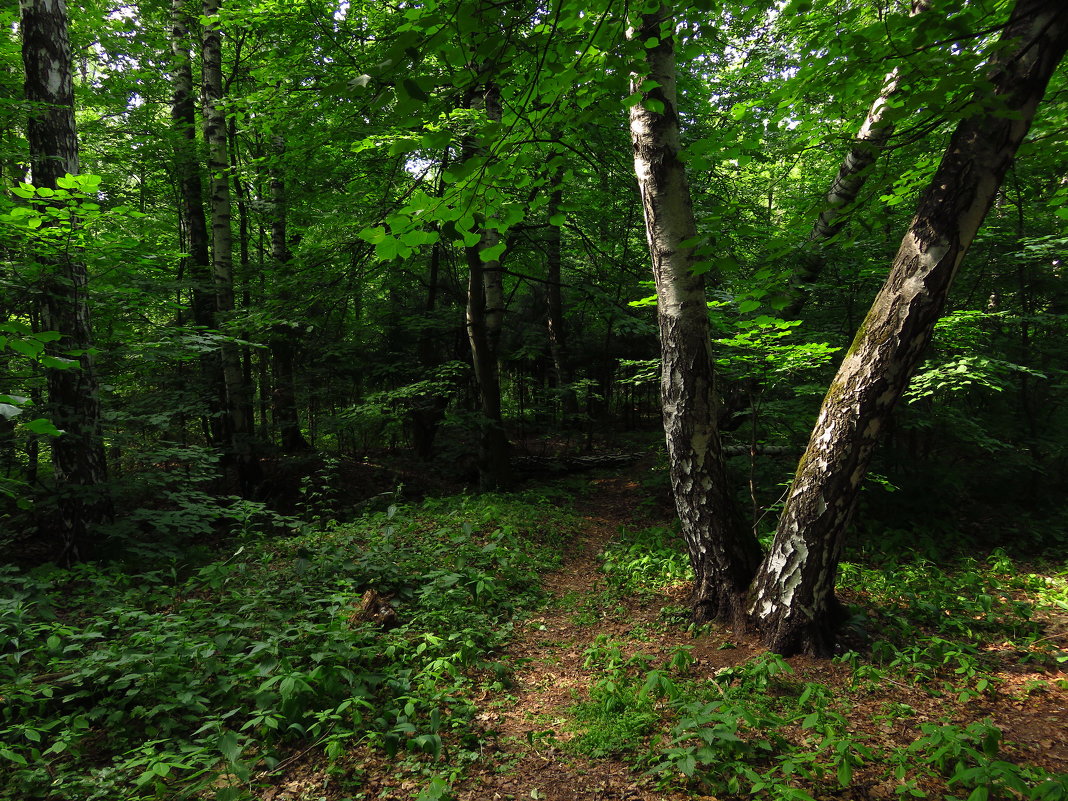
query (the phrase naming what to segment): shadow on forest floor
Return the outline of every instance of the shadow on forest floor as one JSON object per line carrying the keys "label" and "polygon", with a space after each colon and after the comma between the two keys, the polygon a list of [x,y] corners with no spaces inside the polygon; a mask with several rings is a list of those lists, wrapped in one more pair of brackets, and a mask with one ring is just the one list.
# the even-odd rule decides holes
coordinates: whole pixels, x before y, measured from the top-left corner
{"label": "shadow on forest floor", "polygon": [[648,463],[607,475],[585,474],[510,495],[454,495],[404,507],[385,491],[383,508],[347,525],[326,520],[283,539],[251,525],[217,561],[156,567],[0,568],[8,590],[0,600],[0,697],[0,796],[30,799],[259,799],[263,801],[570,799],[711,799],[1068,798],[1068,676],[1063,669],[1068,641],[1068,586],[1064,565],[1021,565],[1000,551],[943,565],[906,555],[843,562],[840,589],[868,646],[830,661],[777,657],[721,626],[692,627],[686,609],[688,569],[673,522],[650,494]]}

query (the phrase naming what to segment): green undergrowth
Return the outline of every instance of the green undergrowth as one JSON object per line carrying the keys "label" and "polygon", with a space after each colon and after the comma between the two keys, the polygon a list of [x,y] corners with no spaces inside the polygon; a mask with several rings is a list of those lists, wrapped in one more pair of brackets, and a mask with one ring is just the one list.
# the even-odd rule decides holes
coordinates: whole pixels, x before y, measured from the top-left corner
{"label": "green undergrowth", "polygon": [[612,587],[620,591],[631,592],[656,592],[671,584],[691,580],[693,575],[687,558],[681,546],[681,536],[674,527],[654,526],[649,528],[633,529],[622,527],[617,535],[601,554],[602,569]]}
{"label": "green undergrowth", "polygon": [[[1063,685],[1064,643],[1046,634],[1043,617],[1068,610],[1068,573],[1062,568],[1026,568],[998,550],[985,559],[958,559],[951,563],[885,558],[878,564],[842,563],[839,589],[854,606],[846,637],[865,641],[863,651],[847,651],[836,658],[836,682],[805,681],[780,656],[769,653],[710,674],[697,665],[686,645],[657,660],[640,651],[642,642],[599,636],[585,654],[590,689],[571,710],[575,735],[563,747],[592,758],[621,758],[656,778],[665,787],[728,798],[811,799],[838,794],[859,783],[905,798],[1068,800],[1068,778],[1019,761],[996,721],[975,715],[969,708],[976,701],[996,702],[1001,685],[998,673],[1011,663],[1028,662],[1049,680],[1032,691]],[[604,570],[612,587],[634,593],[680,580],[679,546],[662,530],[627,532],[604,554]],[[926,699],[923,714],[907,702],[917,693]]]}
{"label": "green undergrowth", "polygon": [[[368,516],[354,523],[283,540],[256,539],[254,531],[222,557],[192,568],[178,563],[147,571],[119,570],[112,566],[45,567],[26,572],[0,567],[0,797],[26,799],[246,798],[293,754],[312,748],[334,760],[353,744],[370,743],[393,755],[431,762],[470,739],[471,687],[508,673],[492,654],[511,634],[513,616],[539,602],[537,573],[556,565],[561,543],[573,535],[576,523],[570,514],[534,495],[438,500]],[[370,589],[388,598],[396,614],[361,619],[361,597]]]}

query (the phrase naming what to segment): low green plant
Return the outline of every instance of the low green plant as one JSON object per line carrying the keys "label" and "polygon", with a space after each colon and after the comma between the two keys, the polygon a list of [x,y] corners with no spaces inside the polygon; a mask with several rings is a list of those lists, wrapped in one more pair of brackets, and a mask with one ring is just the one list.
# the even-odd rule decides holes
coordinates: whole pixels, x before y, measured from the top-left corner
{"label": "low green plant", "polygon": [[611,586],[626,592],[642,591],[655,592],[668,585],[693,579],[687,556],[682,549],[680,535],[669,527],[655,526],[634,530],[622,527],[618,535],[601,555],[602,568]]}
{"label": "low green plant", "polygon": [[[440,502],[368,516],[354,524],[274,541],[257,536],[254,517],[238,548],[204,564],[182,564],[140,573],[93,565],[25,571],[0,567],[0,697],[0,796],[30,800],[56,797],[130,799],[194,796],[212,789],[234,799],[247,797],[258,771],[271,770],[290,748],[314,746],[335,759],[352,743],[371,742],[398,756],[432,760],[444,755],[449,742],[462,741],[474,708],[469,698],[473,675],[493,670],[490,652],[509,636],[512,616],[538,602],[537,574],[557,562],[560,541],[573,523],[566,513],[537,506],[537,499],[482,497],[451,508]],[[386,629],[361,615],[361,594],[370,589],[392,599],[396,620]],[[431,782],[427,797],[447,798],[446,790]]]}

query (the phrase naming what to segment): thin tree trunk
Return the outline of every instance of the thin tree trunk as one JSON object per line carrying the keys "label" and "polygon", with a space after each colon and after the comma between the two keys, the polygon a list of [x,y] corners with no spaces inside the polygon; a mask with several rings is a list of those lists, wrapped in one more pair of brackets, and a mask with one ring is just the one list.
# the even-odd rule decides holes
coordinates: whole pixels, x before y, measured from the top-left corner
{"label": "thin tree trunk", "polygon": [[[301,431],[296,400],[295,357],[298,346],[293,326],[286,321],[273,326],[270,347],[272,361],[274,390],[272,394],[274,420],[279,430],[281,448],[286,454],[310,450],[310,446]],[[288,277],[284,275],[291,256],[287,241],[287,202],[284,177],[285,138],[276,134],[272,144],[277,161],[270,169],[270,185],[273,208],[271,231],[272,259],[280,274],[283,288],[288,286]],[[288,289],[283,289],[280,298],[287,312],[292,299]]]}
{"label": "thin tree trunk", "polygon": [[[887,117],[891,107],[890,102],[900,90],[902,76],[900,68],[894,68],[884,79],[881,91],[871,107],[825,198],[825,206],[817,218],[809,235],[806,250],[800,254],[801,263],[792,280],[788,292],[788,303],[782,312],[785,319],[797,319],[809,297],[811,285],[819,279],[828,259],[827,245],[843,228],[848,220],[848,214],[869,177],[872,166],[895,132],[895,122]],[[912,0],[911,16],[915,16],[930,8],[930,0]]]}
{"label": "thin tree trunk", "polygon": [[[91,528],[112,518],[112,505],[106,485],[107,469],[100,424],[98,386],[93,359],[87,271],[76,251],[42,255],[41,260],[52,267],[45,286],[44,327],[58,331],[62,338],[48,347],[51,355],[61,357],[76,351],[77,366],[66,369],[46,369],[51,422],[65,433],[52,440],[52,457],[57,489],[63,552],[60,557],[69,561],[88,557],[92,550]],[[60,177],[79,174],[78,145],[74,112],[71,58],[65,0],[22,0],[21,9],[22,54],[26,72],[25,95],[31,109],[28,130],[33,183],[39,188],[57,189]]]}
{"label": "thin tree trunk", "polygon": [[[181,201],[180,210],[189,256],[182,262],[190,277],[192,297],[191,306],[194,324],[207,330],[215,327],[215,296],[209,238],[203,202],[203,189],[196,140],[196,115],[190,37],[188,0],[172,0],[172,22],[173,92],[172,121],[177,133],[176,160]],[[226,390],[219,351],[202,355],[200,367],[206,392],[206,407],[209,412],[212,444],[221,445],[225,440]]]}
{"label": "thin tree trunk", "polygon": [[1068,48],[1068,6],[1061,0],[1020,0],[1014,9],[985,79],[993,89],[976,96],[974,103],[982,112],[959,123],[933,180],[920,199],[919,208],[893,262],[889,278],[880,291],[828,391],[806,452],[800,463],[770,551],[754,585],[750,616],[769,648],[786,654],[801,651],[819,655],[831,653],[838,606],[834,594],[836,571],[844,539],[876,441],[920,361],[958,269],[1031,122],[1052,73]]}
{"label": "thin tree trunk", "polygon": [[[427,288],[423,317],[423,325],[419,331],[418,354],[421,367],[429,371],[441,364],[440,345],[434,323],[440,281],[441,261],[445,248],[440,238],[440,225],[434,222],[433,229],[439,236],[432,246],[428,267]],[[413,398],[408,413],[413,451],[418,458],[428,461],[433,457],[435,441],[439,426],[445,415],[449,400],[446,394],[431,391]],[[439,199],[444,196],[446,187],[445,177],[449,162],[450,152],[448,146],[442,152],[434,196]]]}
{"label": "thin tree trunk", "polygon": [[[499,245],[500,235],[494,228],[482,227],[478,244],[465,249],[469,272],[469,280],[466,319],[476,382],[478,386],[482,419],[480,434],[478,461],[480,487],[484,490],[500,489],[513,484],[513,477],[509,462],[509,445],[502,421],[499,363],[499,345],[505,307],[503,288],[503,273],[500,258],[484,259],[484,254]],[[487,82],[480,96],[472,96],[469,107],[483,107],[489,120],[501,121],[502,113],[498,87]],[[464,149],[464,158],[473,157],[478,150],[468,144]]]}
{"label": "thin tree trunk", "polygon": [[744,524],[729,490],[716,422],[717,413],[704,277],[694,273],[694,249],[684,243],[695,240],[696,229],[689,186],[679,154],[679,127],[676,101],[674,44],[671,13],[665,4],[656,13],[643,15],[641,28],[631,34],[639,42],[657,41],[656,47],[645,48],[647,75],[632,78],[634,92],[647,80],[657,87],[643,93],[643,100],[630,109],[630,126],[635,165],[645,216],[646,230],[657,294],[662,356],[661,395],[672,490],[696,580],[693,599],[695,619],[699,622],[718,619],[737,624],[744,620],[746,592],[761,557],[758,543]]}
{"label": "thin tree trunk", "polygon": [[[222,60],[220,32],[216,26],[221,0],[204,0],[202,38],[204,112],[204,133],[208,151],[213,257],[212,261],[215,293],[216,327],[223,331],[234,312],[233,242],[230,187],[229,183],[230,167],[225,116],[222,103]],[[236,466],[240,488],[243,494],[250,495],[258,481],[258,468],[252,453],[252,431],[246,411],[250,406],[237,343],[223,342],[221,351],[222,369],[226,390],[226,414],[224,418],[229,460]]]}
{"label": "thin tree trunk", "polygon": [[577,401],[574,391],[569,387],[570,377],[566,363],[566,323],[563,304],[561,271],[562,265],[562,225],[554,224],[553,220],[560,215],[563,195],[563,168],[561,163],[552,168],[550,197],[547,211],[550,221],[546,240],[547,262],[547,329],[552,370],[552,386],[559,393],[562,413],[565,421],[577,413]]}

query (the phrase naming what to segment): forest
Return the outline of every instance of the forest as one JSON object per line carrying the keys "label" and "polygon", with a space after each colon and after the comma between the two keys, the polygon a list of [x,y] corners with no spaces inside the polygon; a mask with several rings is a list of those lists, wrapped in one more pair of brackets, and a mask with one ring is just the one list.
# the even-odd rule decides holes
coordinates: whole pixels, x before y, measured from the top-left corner
{"label": "forest", "polygon": [[1068,284],[1068,71],[1068,5],[1061,0],[622,0],[21,0],[0,6],[0,642],[0,800],[424,801],[581,800],[1068,799]]}

